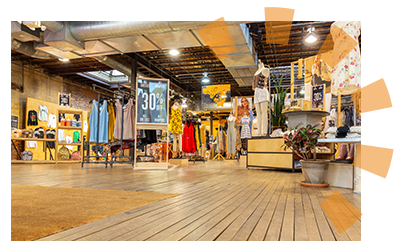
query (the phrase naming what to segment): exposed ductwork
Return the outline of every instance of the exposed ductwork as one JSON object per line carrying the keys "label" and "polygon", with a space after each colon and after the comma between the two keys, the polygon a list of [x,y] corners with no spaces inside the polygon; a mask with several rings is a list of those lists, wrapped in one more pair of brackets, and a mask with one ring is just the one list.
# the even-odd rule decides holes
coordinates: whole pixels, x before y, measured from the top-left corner
{"label": "exposed ductwork", "polygon": [[[107,55],[144,51],[201,46],[207,45],[196,31],[211,23],[210,21],[168,21],[164,22],[142,21],[73,21],[69,22],[53,21],[39,21],[45,27],[43,43],[31,42],[33,41],[23,43],[17,40],[12,39],[12,48],[17,51],[36,58],[65,58],[94,57],[102,63],[131,77],[131,68]],[[238,25],[249,22],[238,21],[226,22],[238,51],[228,55],[218,52],[231,45],[212,48],[228,70],[234,77],[240,86],[249,85],[245,79],[252,75],[256,68],[256,59],[251,39],[245,25]],[[226,25],[222,22],[214,22],[214,26]]]}
{"label": "exposed ductwork", "polygon": [[[78,41],[83,41],[100,39],[117,38],[131,36],[136,36],[162,33],[178,31],[187,31],[191,29],[199,29],[212,22],[210,21],[94,21],[90,22],[82,21],[73,21],[69,23],[72,36]],[[225,24],[229,26],[240,24],[246,22],[240,21],[229,21]],[[219,22],[215,22],[216,26],[220,24]]]}

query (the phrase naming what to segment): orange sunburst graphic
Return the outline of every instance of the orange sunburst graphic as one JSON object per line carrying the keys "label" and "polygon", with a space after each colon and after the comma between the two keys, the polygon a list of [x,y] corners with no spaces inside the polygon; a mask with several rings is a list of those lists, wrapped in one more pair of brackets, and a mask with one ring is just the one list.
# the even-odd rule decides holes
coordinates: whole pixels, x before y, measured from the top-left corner
{"label": "orange sunburst graphic", "polygon": [[[393,159],[394,149],[361,144],[361,149],[362,153],[361,158],[361,169],[384,179],[386,179]],[[361,113],[365,114],[366,113],[386,109],[393,108],[392,100],[384,78],[383,77],[361,88],[361,98],[363,101],[361,108]],[[377,154],[380,157],[376,157]]]}

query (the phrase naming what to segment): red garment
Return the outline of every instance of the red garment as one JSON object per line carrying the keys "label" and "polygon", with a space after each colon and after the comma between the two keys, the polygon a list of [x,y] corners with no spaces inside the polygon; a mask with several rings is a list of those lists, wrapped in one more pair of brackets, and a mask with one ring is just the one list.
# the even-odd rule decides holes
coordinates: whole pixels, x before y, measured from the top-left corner
{"label": "red garment", "polygon": [[192,153],[196,152],[194,134],[194,129],[192,123],[189,124],[191,125],[186,124],[183,131],[182,140],[182,150],[186,153]]}

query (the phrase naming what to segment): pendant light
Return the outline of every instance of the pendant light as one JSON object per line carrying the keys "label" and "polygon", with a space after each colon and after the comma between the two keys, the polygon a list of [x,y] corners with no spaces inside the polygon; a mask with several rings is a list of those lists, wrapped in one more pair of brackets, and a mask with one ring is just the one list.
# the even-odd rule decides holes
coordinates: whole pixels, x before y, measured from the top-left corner
{"label": "pendant light", "polygon": [[171,49],[169,52],[170,55],[175,56],[179,54],[179,51],[175,49]]}
{"label": "pendant light", "polygon": [[314,33],[315,27],[311,27],[307,29],[308,34],[306,35],[305,42],[310,43],[315,43],[313,42],[317,41],[317,37]]}
{"label": "pendant light", "polygon": [[210,80],[207,75],[207,72],[204,72],[203,75],[204,75],[201,81],[203,82],[201,83],[209,83],[210,81]]}

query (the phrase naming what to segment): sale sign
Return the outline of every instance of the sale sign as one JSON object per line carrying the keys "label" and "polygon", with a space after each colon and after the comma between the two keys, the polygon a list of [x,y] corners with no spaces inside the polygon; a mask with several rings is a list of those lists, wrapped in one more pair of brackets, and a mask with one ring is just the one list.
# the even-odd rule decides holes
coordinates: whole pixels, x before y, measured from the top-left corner
{"label": "sale sign", "polygon": [[151,79],[137,78],[137,104],[137,123],[146,124],[168,124],[167,109],[167,104],[168,90],[169,86],[168,80],[160,79]]}

